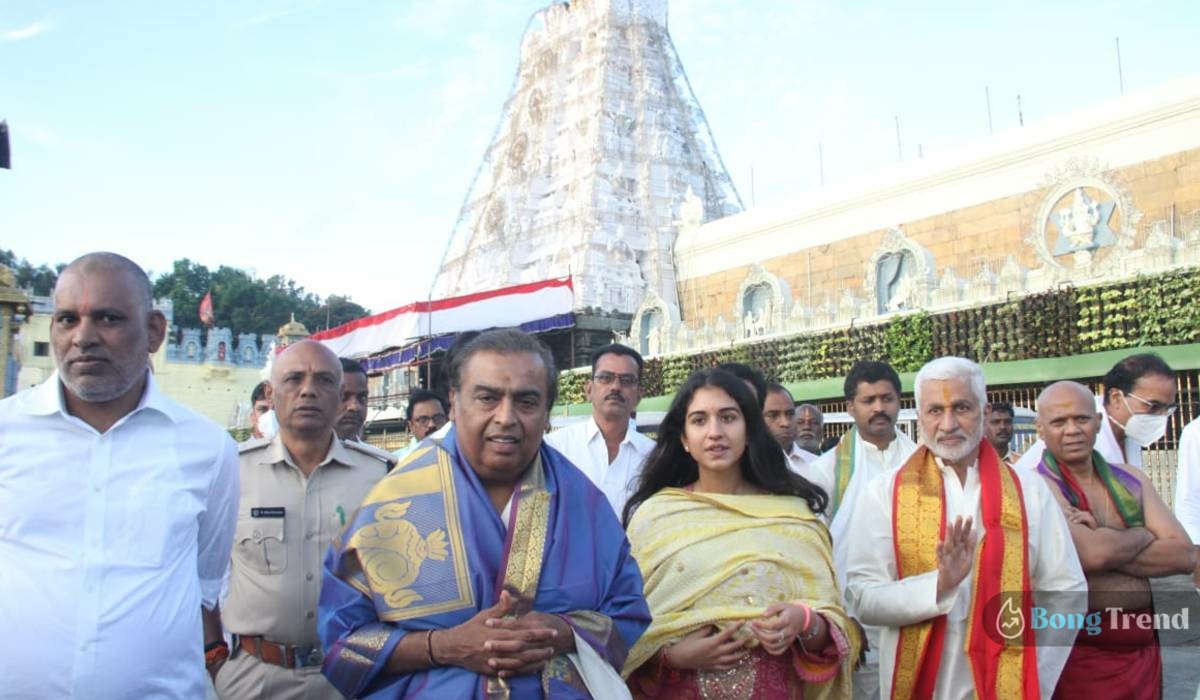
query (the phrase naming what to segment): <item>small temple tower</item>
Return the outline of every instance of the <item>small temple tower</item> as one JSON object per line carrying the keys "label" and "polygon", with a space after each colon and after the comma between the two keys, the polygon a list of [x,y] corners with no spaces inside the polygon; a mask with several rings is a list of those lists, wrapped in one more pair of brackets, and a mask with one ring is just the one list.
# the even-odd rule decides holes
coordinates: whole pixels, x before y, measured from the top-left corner
{"label": "small temple tower", "polygon": [[30,300],[23,291],[17,288],[16,278],[12,270],[6,266],[0,264],[0,399],[17,392],[17,374],[20,368],[17,351],[16,334],[20,321],[27,312]]}
{"label": "small temple tower", "polygon": [[311,335],[303,323],[296,321],[294,313],[292,313],[289,322],[280,327],[278,331],[276,340],[280,349],[284,348],[293,343],[307,338]]}

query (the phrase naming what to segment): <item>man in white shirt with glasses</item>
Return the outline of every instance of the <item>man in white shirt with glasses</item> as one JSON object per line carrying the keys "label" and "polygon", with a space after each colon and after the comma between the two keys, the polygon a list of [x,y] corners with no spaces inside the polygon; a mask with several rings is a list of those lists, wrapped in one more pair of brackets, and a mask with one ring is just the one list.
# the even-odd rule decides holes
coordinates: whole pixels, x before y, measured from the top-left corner
{"label": "man in white shirt with glasses", "polygon": [[[1141,353],[1128,356],[1116,363],[1102,379],[1103,393],[1096,397],[1096,405],[1101,421],[1100,431],[1096,438],[1095,449],[1110,463],[1121,464],[1143,469],[1143,450],[1164,437],[1169,417],[1176,411],[1176,373],[1162,358],[1152,353]],[[1028,449],[1017,463],[1018,468],[1036,469],[1043,456],[1045,444],[1040,438]]]}
{"label": "man in white shirt with glasses", "polygon": [[591,356],[592,378],[585,383],[585,392],[593,406],[592,416],[588,419],[549,434],[545,439],[548,444],[561,452],[603,492],[620,520],[625,503],[635,489],[645,460],[655,443],[639,433],[632,418],[641,397],[640,382],[643,360],[640,354],[627,346],[612,344],[597,349]]}

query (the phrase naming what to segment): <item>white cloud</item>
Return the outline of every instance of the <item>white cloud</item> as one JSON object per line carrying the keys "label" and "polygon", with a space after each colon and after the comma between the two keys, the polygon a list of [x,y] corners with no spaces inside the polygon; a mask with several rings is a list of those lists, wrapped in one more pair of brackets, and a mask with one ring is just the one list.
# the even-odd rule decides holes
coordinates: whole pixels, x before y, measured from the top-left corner
{"label": "white cloud", "polygon": [[48,32],[54,28],[54,23],[50,20],[42,20],[32,24],[5,32],[0,35],[0,41],[19,41],[29,39]]}

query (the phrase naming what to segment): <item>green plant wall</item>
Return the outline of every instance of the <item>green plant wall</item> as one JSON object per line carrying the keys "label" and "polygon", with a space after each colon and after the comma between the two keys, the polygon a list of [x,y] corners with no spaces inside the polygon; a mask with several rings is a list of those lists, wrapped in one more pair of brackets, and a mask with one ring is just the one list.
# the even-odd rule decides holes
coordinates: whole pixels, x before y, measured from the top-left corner
{"label": "green plant wall", "polygon": [[[732,345],[726,348],[647,359],[643,375],[643,395],[658,396],[673,393],[693,371],[727,362],[742,362],[760,369],[771,380],[790,382],[843,377],[858,358],[888,361],[900,372],[913,372],[935,356],[958,355],[980,362],[999,362],[1068,356],[1149,345],[1176,345],[1200,341],[1200,269],[1188,269],[1109,284],[1077,288],[1068,286],[991,305],[932,314],[922,311],[895,316],[880,324]],[[586,372],[564,372],[560,381],[561,403],[582,403]]]}

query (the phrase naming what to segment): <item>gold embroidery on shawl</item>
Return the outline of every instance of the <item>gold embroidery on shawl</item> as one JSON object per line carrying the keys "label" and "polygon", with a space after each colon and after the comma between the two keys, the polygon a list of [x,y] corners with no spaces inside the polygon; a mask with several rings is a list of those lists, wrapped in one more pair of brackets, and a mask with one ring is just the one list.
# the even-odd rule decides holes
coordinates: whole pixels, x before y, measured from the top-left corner
{"label": "gold embroidery on shawl", "polygon": [[[941,473],[931,453],[925,450],[925,458],[919,468],[902,467],[896,478],[894,511],[896,547],[898,555],[898,579],[937,569],[937,545],[939,541],[943,517],[943,487]],[[898,643],[892,697],[910,697],[915,687],[920,662],[931,637],[933,619],[901,628]]]}
{"label": "gold embroidery on shawl", "polygon": [[[545,490],[543,467],[539,454],[518,487],[514,505],[517,509],[512,530],[509,534],[508,558],[503,587],[517,599],[517,612],[510,616],[515,617],[530,611],[536,594],[544,556],[549,519],[550,493]],[[504,678],[487,677],[485,693],[489,700],[508,700],[512,692]],[[543,671],[542,684],[548,684],[549,676],[544,675],[554,667],[548,665]]]}
{"label": "gold embroidery on shawl", "polygon": [[[1004,550],[1001,568],[1002,611],[1009,611],[1012,617],[1019,616],[1023,606],[1023,587],[1025,534],[1022,516],[1022,505],[1014,476],[1008,467],[1000,463],[1001,504],[1000,523],[1003,534]],[[1022,636],[1011,640],[1006,640],[998,662],[996,684],[997,697],[1021,697],[1023,693],[1024,665],[1025,656]],[[983,605],[985,601],[976,601],[975,604]]]}
{"label": "gold embroidery on shawl", "polygon": [[[378,594],[388,608],[379,612],[380,619],[392,622],[437,614],[474,605],[474,599],[463,541],[449,453],[443,449],[423,451],[422,456],[436,458],[435,464],[417,467],[420,461],[414,458],[407,461],[414,469],[389,475],[367,497],[360,508],[380,504],[374,514],[374,522],[359,528],[350,537],[346,548],[354,550],[362,571],[344,579],[365,595]],[[453,562],[454,579],[444,584],[447,596],[425,605],[418,604],[425,598],[414,590],[426,561],[444,561],[448,558]],[[441,511],[439,520],[446,528],[432,527],[423,535],[408,515],[414,501],[421,497],[430,498],[440,494]]]}

